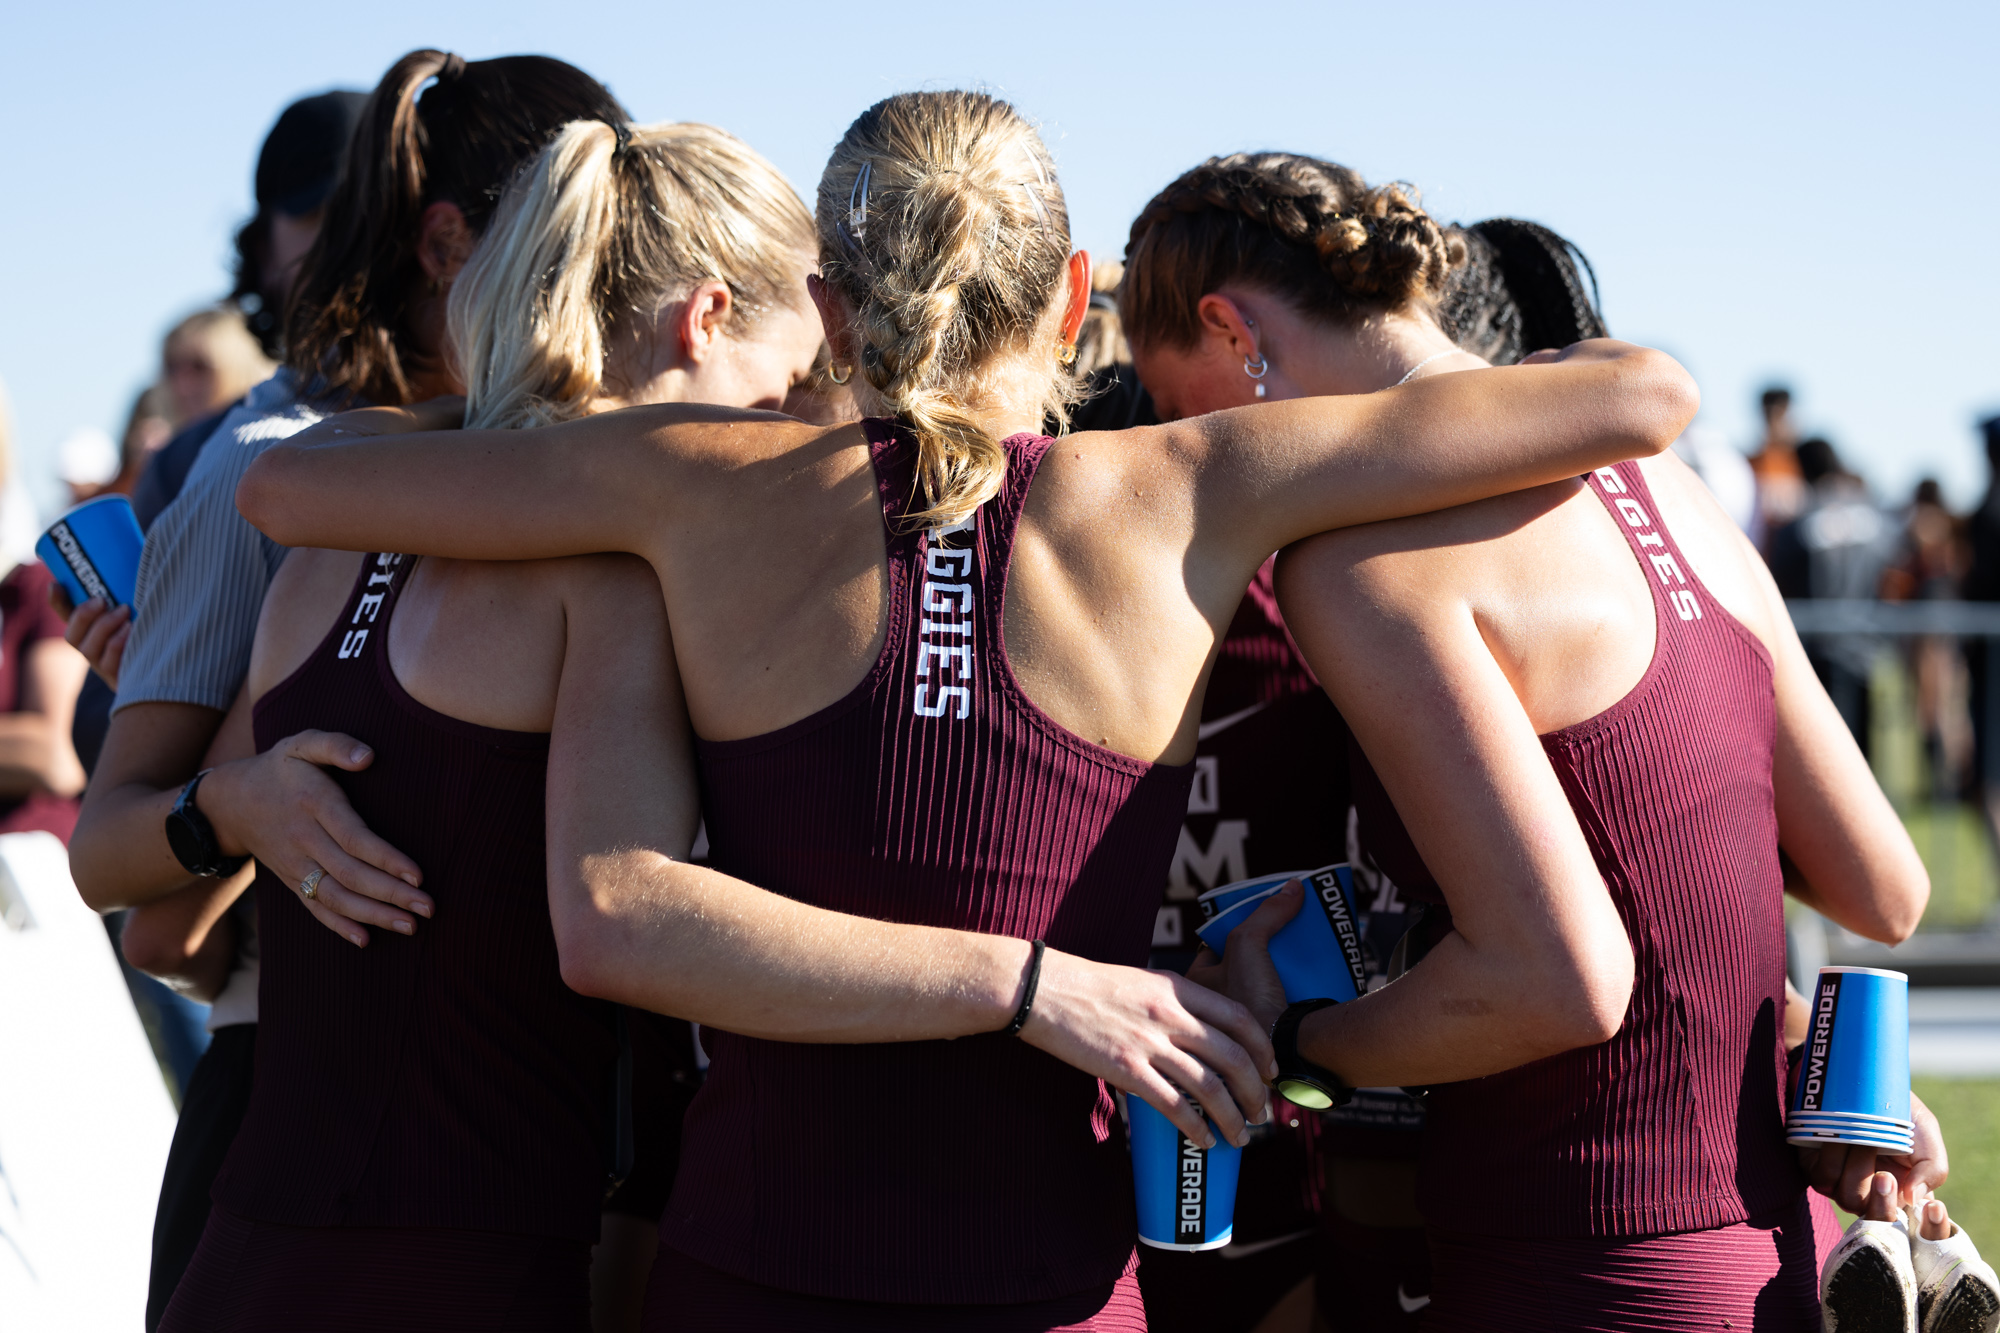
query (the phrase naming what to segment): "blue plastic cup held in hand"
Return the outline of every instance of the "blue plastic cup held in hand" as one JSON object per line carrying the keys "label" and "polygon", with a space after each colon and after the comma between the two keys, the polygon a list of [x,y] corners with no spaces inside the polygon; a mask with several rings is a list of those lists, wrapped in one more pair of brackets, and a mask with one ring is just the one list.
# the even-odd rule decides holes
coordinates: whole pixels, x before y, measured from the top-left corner
{"label": "blue plastic cup held in hand", "polygon": [[1807,1037],[1788,1116],[1788,1137],[1794,1142],[1854,1142],[1906,1150],[1912,1130],[1908,1045],[1908,982],[1906,974],[1864,967],[1823,967],[1811,1000]]}
{"label": "blue plastic cup held in hand", "polygon": [[1302,870],[1238,881],[1218,887],[1202,894],[1197,901],[1201,918],[1205,922],[1211,921],[1238,904],[1246,901],[1259,900],[1275,892],[1293,878],[1304,879],[1313,872]]}
{"label": "blue plastic cup held in hand", "polygon": [[1209,1124],[1217,1144],[1207,1149],[1187,1139],[1171,1121],[1140,1098],[1127,1094],[1124,1099],[1127,1109],[1140,1241],[1152,1247],[1188,1251],[1214,1249],[1230,1243],[1241,1153]]}
{"label": "blue plastic cup held in hand", "polygon": [[128,499],[123,494],[93,498],[67,511],[39,539],[34,550],[76,606],[93,597],[101,597],[108,607],[132,604],[144,538]]}
{"label": "blue plastic cup held in hand", "polygon": [[1288,1002],[1324,998],[1347,1002],[1367,992],[1367,971],[1360,938],[1358,917],[1354,909],[1352,871],[1346,862],[1281,878],[1265,892],[1241,896],[1202,925],[1197,932],[1204,943],[1219,954],[1226,953],[1226,938],[1268,897],[1292,877],[1302,879],[1307,897],[1296,916],[1272,937],[1269,952]]}

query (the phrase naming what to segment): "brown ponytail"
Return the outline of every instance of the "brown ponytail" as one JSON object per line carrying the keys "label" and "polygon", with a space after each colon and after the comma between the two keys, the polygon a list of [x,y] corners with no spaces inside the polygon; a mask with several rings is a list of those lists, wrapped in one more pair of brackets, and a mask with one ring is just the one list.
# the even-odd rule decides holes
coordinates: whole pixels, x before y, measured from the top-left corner
{"label": "brown ponytail", "polygon": [[1042,407],[1061,421],[1075,393],[1075,380],[1063,371],[1048,317],[1061,287],[1071,247],[1065,203],[1041,139],[1010,105],[980,93],[940,92],[897,95],[873,106],[854,122],[833,153],[819,187],[816,215],[822,273],[855,311],[861,374],[876,399],[915,432],[919,453],[917,474],[924,501],[907,516],[913,527],[959,522],[998,492],[1007,472],[1005,448],[980,425],[973,411],[981,371],[1002,354],[1046,352],[1049,377]]}
{"label": "brown ponytail", "polygon": [[1345,323],[1384,312],[1436,305],[1451,271],[1465,260],[1465,243],[1422,211],[1413,188],[1396,183],[1370,188],[1354,171],[1318,158],[1266,151],[1210,159],[1173,182],[1147,205],[1131,229],[1119,307],[1127,334],[1135,343],[1185,347],[1197,340],[1199,298],[1235,281],[1280,293],[1308,314]]}
{"label": "brown ponytail", "polygon": [[288,362],[313,392],[335,399],[401,404],[410,397],[410,376],[419,358],[408,323],[415,297],[422,296],[425,277],[416,253],[424,211],[435,202],[456,204],[475,233],[482,232],[512,174],[568,121],[604,117],[624,120],[627,114],[600,84],[572,66],[545,56],[518,56],[468,63],[455,54],[425,49],[406,54],[389,69],[363,109],[341,181],[328,202],[319,237],[304,263],[288,316]]}

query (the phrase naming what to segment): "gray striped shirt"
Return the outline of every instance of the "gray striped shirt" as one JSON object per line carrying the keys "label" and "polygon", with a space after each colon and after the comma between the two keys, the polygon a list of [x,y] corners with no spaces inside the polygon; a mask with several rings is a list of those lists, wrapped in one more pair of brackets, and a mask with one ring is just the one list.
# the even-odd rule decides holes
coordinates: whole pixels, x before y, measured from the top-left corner
{"label": "gray striped shirt", "polygon": [[236,510],[235,494],[242,475],[261,451],[319,421],[326,413],[298,399],[292,372],[283,367],[226,416],[203,449],[180,494],[159,516],[147,535],[137,579],[132,633],[123,659],[115,708],[148,701],[193,704],[227,711],[247,676],[254,636],[264,596],[288,550],[253,528]]}

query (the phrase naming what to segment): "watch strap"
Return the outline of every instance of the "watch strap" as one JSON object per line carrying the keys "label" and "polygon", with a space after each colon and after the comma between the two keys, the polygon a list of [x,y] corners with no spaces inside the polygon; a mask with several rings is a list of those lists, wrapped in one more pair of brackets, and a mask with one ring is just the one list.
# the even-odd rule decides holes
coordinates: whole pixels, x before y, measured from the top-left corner
{"label": "watch strap", "polygon": [[211,823],[195,802],[199,785],[213,769],[204,769],[198,773],[183,787],[169,816],[170,823],[178,822],[186,833],[191,834],[199,848],[199,853],[193,860],[176,849],[183,866],[192,873],[212,877],[232,876],[250,857],[228,857],[223,854]]}
{"label": "watch strap", "polygon": [[1303,1020],[1310,1014],[1340,1003],[1330,998],[1315,998],[1288,1005],[1273,1024],[1270,1035],[1279,1070],[1272,1087],[1289,1100],[1309,1109],[1328,1109],[1342,1105],[1352,1098],[1352,1090],[1337,1075],[1303,1056],[1298,1047],[1298,1033]]}

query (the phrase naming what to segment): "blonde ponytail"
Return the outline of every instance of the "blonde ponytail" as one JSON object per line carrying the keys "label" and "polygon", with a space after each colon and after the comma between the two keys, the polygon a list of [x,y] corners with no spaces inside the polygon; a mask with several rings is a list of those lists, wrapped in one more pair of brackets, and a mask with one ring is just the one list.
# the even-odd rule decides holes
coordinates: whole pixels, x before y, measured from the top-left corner
{"label": "blonde ponytail", "polygon": [[803,300],[801,277],[813,230],[803,204],[770,163],[723,131],[694,123],[626,127],[586,120],[568,125],[510,187],[484,240],[453,287],[448,308],[452,342],[467,389],[467,425],[484,428],[537,426],[582,416],[605,394],[606,357],[615,339],[649,337],[659,310],[705,280],[728,284],[739,336],[767,311]]}
{"label": "blonde ponytail", "polygon": [[1042,403],[1044,414],[1063,419],[1076,394],[1075,379],[1063,370],[1047,320],[1062,286],[1071,245],[1065,204],[1040,138],[1010,105],[982,94],[948,92],[898,95],[875,105],[854,122],[836,149],[820,182],[817,211],[822,275],[846,296],[855,313],[861,371],[875,396],[916,435],[922,503],[906,516],[912,527],[959,522],[996,494],[1006,478],[1006,451],[973,413],[982,373],[998,356],[1029,351],[1045,336],[1049,376]]}

